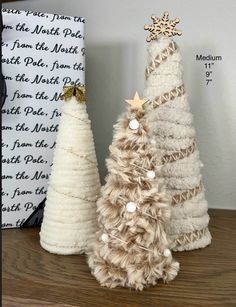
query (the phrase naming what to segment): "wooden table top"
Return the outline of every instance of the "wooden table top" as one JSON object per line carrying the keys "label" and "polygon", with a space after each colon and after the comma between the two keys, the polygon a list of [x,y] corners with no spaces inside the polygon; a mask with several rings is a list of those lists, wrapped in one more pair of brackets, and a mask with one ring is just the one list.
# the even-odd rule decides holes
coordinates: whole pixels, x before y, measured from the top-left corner
{"label": "wooden table top", "polygon": [[175,253],[175,257],[180,261],[181,269],[176,279],[168,284],[160,283],[141,292],[122,288],[110,289],[100,287],[90,272],[86,262],[86,257],[81,255],[61,256],[48,253],[41,248],[39,242],[39,228],[2,230],[3,244],[3,307],[47,306],[110,307],[147,307],[158,306],[162,307],[193,306],[236,306],[236,211],[226,210],[209,210],[211,218],[210,228],[213,238],[212,245],[204,249],[187,252]]}

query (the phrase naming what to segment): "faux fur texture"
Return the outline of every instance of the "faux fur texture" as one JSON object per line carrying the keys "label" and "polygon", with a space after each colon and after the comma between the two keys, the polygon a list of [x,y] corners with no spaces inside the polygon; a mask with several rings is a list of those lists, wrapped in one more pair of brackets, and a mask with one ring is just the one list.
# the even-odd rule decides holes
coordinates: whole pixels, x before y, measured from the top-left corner
{"label": "faux fur texture", "polygon": [[[195,141],[195,131],[193,125],[193,117],[190,111],[187,94],[185,93],[181,96],[166,102],[153,110],[151,101],[157,97],[169,92],[176,87],[183,85],[183,69],[179,50],[178,49],[158,66],[150,75],[146,81],[144,96],[148,98],[150,102],[147,107],[147,119],[150,124],[152,137],[156,142],[156,150],[162,156],[173,154],[177,151],[187,148]],[[208,204],[205,198],[203,189],[194,197],[182,203],[173,205],[172,210],[172,219],[170,225],[170,234],[173,242],[179,236],[184,236],[184,235],[195,242],[184,242],[175,247],[172,243],[173,250],[189,250],[204,247],[210,243],[211,237],[208,230],[203,232],[201,237],[197,236],[191,236],[191,232],[205,228],[207,229],[209,218],[207,211]],[[189,156],[165,164],[158,170],[158,176],[165,181],[166,187],[166,191],[170,197],[181,193],[198,186],[201,180],[201,170],[202,165],[197,148]],[[171,38],[163,37],[149,44],[148,49],[148,63],[155,59],[155,57],[171,43]]]}
{"label": "faux fur texture", "polygon": [[49,181],[46,205],[44,211],[44,216],[40,234],[40,240],[41,246],[49,252],[66,255],[71,254],[83,253],[89,250],[94,235],[97,230],[96,213],[96,202],[100,188],[100,184],[98,172],[92,132],[85,104],[80,104],[73,98],[69,101],[64,103],[56,142],[56,147],[54,153],[53,164]]}
{"label": "faux fur texture", "polygon": [[[143,116],[144,112],[132,109],[121,117],[115,126],[113,141],[110,147],[110,156],[107,160],[107,166],[109,173],[106,179],[106,183],[102,190],[102,195],[97,203],[99,229],[93,246],[93,250],[89,256],[88,263],[93,274],[100,284],[111,288],[120,286],[141,290],[147,286],[156,284],[160,278],[166,283],[176,277],[180,264],[174,260],[171,254],[164,256],[164,251],[168,249],[169,243],[166,232],[170,218],[171,208],[162,186],[162,181],[157,178],[151,179],[147,177],[147,171],[156,171],[157,162],[156,151],[149,142],[148,127]],[[129,129],[129,120],[134,117],[138,120],[140,125],[136,131]],[[138,206],[134,212],[128,212],[125,205],[129,202],[133,202]],[[106,240],[102,239],[105,234]]]}

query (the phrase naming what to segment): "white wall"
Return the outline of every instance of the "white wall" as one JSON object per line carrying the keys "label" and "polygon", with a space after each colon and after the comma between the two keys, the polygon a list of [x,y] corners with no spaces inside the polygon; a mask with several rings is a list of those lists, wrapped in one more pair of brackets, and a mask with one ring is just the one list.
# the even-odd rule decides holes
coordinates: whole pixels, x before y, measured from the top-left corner
{"label": "white wall", "polygon": [[[210,208],[236,208],[236,101],[235,97],[236,75],[236,37],[235,33],[236,23],[236,0],[223,1],[219,0],[164,0],[129,0],[125,1],[117,0],[33,0],[6,4],[3,7],[15,8],[61,14],[81,16],[86,18],[87,76],[88,106],[96,144],[101,177],[104,178],[106,171],[104,160],[108,153],[108,147],[112,139],[112,126],[115,122],[118,115],[124,108],[124,99],[131,97],[136,89],[141,93],[144,86],[144,78],[143,74],[146,63],[146,45],[145,38],[147,34],[143,29],[143,25],[150,22],[150,15],[154,13],[159,16],[166,10],[170,12],[170,17],[178,17],[182,20],[178,28],[184,31],[182,37],[176,39],[182,51],[185,74],[185,83],[189,96],[189,100],[194,117],[198,143],[202,160],[205,165],[203,176]],[[219,55],[223,56],[223,61],[215,64],[214,71],[214,80],[211,85],[205,86],[203,64],[195,61],[196,53]]]}

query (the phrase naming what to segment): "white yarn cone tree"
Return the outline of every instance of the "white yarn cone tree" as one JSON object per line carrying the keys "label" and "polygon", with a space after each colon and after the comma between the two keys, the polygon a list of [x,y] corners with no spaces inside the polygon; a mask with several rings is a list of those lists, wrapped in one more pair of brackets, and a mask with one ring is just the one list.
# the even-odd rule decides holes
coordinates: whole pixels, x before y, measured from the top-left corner
{"label": "white yarn cone tree", "polygon": [[110,158],[106,161],[109,173],[106,179],[106,183],[102,190],[102,195],[98,202],[98,213],[99,229],[94,247],[88,262],[93,274],[102,286],[106,286],[111,288],[119,286],[132,288],[140,290],[149,285],[155,285],[160,278],[166,282],[175,278],[179,268],[179,263],[174,260],[169,249],[169,242],[166,235],[166,227],[170,217],[171,208],[167,200],[160,181],[156,175],[158,168],[156,163],[157,159],[155,151],[150,143],[148,134],[149,128],[142,105],[146,101],[139,99],[137,93],[134,99],[126,101],[130,104],[127,114],[121,117],[115,126],[114,136],[110,151]]}
{"label": "white yarn cone tree", "polygon": [[96,202],[100,188],[100,184],[93,138],[90,122],[86,109],[84,87],[65,87],[64,92],[64,97],[65,101],[62,107],[62,114],[60,120],[59,129],[56,141],[56,145],[54,153],[53,164],[49,181],[47,196],[40,236],[40,242],[42,247],[50,252],[60,254],[74,254],[87,252],[90,247],[91,241],[97,229],[96,214]]}
{"label": "white yarn cone tree", "polygon": [[151,126],[153,137],[153,142],[160,153],[162,157],[162,164],[161,177],[166,180],[167,192],[172,200],[172,215],[170,229],[173,250],[181,251],[202,248],[211,243],[211,236],[208,229],[209,217],[207,212],[208,206],[204,193],[201,173],[200,171],[202,164],[199,159],[199,154],[196,143],[195,131],[193,125],[193,120],[183,82],[183,68],[181,62],[181,57],[179,49],[176,43],[172,40],[171,36],[180,35],[181,31],[175,29],[175,25],[179,22],[178,18],[170,22],[167,11],[162,19],[152,16],[153,21],[153,25],[145,25],[143,29],[151,31],[147,41],[150,42],[148,48],[148,65],[146,69],[146,81],[144,95],[149,99],[148,112],[147,116]]}

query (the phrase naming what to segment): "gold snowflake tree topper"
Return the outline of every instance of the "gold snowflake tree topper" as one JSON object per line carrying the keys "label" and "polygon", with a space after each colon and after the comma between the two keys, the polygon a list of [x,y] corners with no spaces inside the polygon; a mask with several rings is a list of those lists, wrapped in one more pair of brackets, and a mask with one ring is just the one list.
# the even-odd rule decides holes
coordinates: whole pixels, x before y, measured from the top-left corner
{"label": "gold snowflake tree topper", "polygon": [[181,36],[182,32],[182,31],[175,29],[176,23],[177,25],[180,21],[177,17],[173,20],[169,20],[169,13],[165,11],[162,18],[160,19],[154,15],[151,16],[152,21],[153,19],[153,23],[154,24],[150,25],[145,24],[144,27],[145,30],[149,30],[151,32],[149,36],[146,38],[147,42],[149,42],[153,40],[157,40],[160,37],[171,37],[177,35]]}

